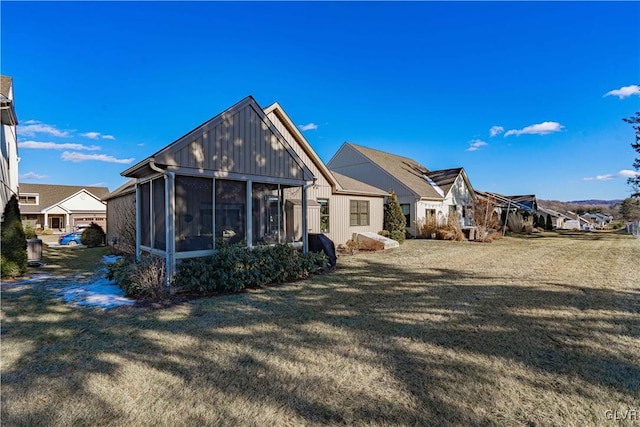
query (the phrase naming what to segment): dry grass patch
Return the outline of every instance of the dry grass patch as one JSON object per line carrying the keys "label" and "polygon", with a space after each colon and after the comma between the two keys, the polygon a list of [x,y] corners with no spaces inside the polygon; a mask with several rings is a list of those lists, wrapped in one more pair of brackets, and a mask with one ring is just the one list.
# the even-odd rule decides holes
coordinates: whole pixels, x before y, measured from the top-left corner
{"label": "dry grass patch", "polygon": [[396,250],[342,257],[336,272],[301,282],[234,295],[197,300],[160,310],[126,307],[104,311],[65,307],[40,287],[4,290],[2,297],[2,420],[8,425],[281,425],[557,425],[568,426],[637,424],[638,419],[608,420],[606,411],[640,410],[640,245],[632,237],[613,234],[583,235],[544,234],[534,237],[509,237],[486,245],[430,240],[409,241]]}

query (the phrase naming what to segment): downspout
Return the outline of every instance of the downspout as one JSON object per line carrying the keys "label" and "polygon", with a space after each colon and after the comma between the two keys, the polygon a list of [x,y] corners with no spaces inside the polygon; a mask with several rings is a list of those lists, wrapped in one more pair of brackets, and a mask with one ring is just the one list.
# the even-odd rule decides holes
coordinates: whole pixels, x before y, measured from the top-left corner
{"label": "downspout", "polygon": [[165,240],[166,244],[165,251],[165,261],[166,267],[165,282],[165,286],[168,287],[176,271],[175,248],[175,234],[173,234],[175,218],[173,209],[173,205],[171,196],[173,193],[173,184],[175,181],[175,174],[159,167],[155,163],[154,159],[150,159],[149,165],[151,169],[164,175],[165,183]]}

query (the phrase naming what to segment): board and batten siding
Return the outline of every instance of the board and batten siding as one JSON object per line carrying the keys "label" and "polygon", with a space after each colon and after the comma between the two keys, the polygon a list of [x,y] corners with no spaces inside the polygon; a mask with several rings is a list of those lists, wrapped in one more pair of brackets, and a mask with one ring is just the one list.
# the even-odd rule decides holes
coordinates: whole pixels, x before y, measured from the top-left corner
{"label": "board and batten siding", "polygon": [[[336,245],[345,243],[357,232],[372,232],[376,233],[382,230],[383,226],[384,202],[384,197],[364,197],[348,195],[333,195],[329,200],[329,232],[325,233]],[[350,226],[350,200],[360,200],[369,201],[369,226]]]}
{"label": "board and batten siding", "polygon": [[270,122],[263,120],[251,103],[235,111],[222,114],[219,120],[212,120],[186,135],[169,150],[162,152],[155,156],[156,163],[201,171],[212,171],[301,180],[305,179],[303,169],[270,128]]}
{"label": "board and batten siding", "polygon": [[130,253],[135,249],[135,221],[136,203],[135,192],[130,192],[107,200],[106,219],[108,226],[106,230],[106,242],[119,250]]}

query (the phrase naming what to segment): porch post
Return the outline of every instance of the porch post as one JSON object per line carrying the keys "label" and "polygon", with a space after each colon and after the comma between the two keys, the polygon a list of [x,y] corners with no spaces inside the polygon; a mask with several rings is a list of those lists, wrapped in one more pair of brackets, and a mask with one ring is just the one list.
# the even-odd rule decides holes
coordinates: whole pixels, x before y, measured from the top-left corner
{"label": "porch post", "polygon": [[[164,173],[165,185],[165,243],[166,241],[165,254],[166,258],[165,262],[166,266],[166,286],[169,286],[176,271],[175,246],[175,190],[174,192],[175,184],[174,174],[170,173]],[[173,289],[170,290],[173,294]]]}
{"label": "porch post", "polygon": [[246,243],[247,247],[253,246],[252,231],[253,222],[252,213],[252,180],[246,181],[246,219]]}
{"label": "porch post", "polygon": [[44,223],[43,225],[44,229],[49,229],[48,217],[48,213],[46,211],[44,214]]}
{"label": "porch post", "polygon": [[141,254],[141,221],[141,191],[140,187],[136,181],[135,188],[135,198],[136,220],[136,233],[135,254],[136,260],[140,262]]}
{"label": "porch post", "polygon": [[302,188],[302,228],[303,252],[304,254],[308,253],[308,212],[307,190],[306,185],[303,185]]}

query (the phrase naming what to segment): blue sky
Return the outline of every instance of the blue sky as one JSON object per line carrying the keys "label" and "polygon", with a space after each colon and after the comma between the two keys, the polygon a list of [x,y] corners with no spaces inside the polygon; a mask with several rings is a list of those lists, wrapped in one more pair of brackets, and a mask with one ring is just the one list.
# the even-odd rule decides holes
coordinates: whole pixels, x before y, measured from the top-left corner
{"label": "blue sky", "polygon": [[633,128],[622,121],[640,109],[640,2],[580,2],[224,2],[1,2],[1,73],[13,77],[18,126],[20,182],[117,187],[126,181],[120,173],[250,94],[264,107],[278,101],[326,163],[345,140],[416,159],[430,170],[464,166],[474,188],[506,194],[536,194],[538,198],[564,200],[626,198],[631,191],[625,182],[637,154],[632,150]]}

